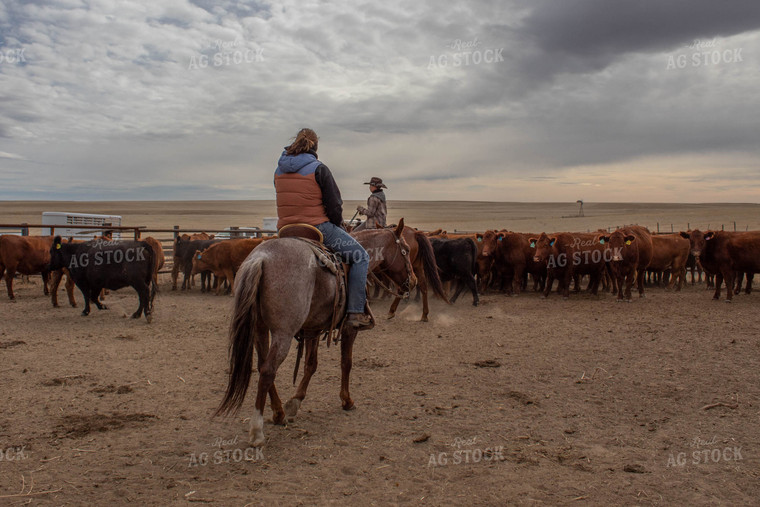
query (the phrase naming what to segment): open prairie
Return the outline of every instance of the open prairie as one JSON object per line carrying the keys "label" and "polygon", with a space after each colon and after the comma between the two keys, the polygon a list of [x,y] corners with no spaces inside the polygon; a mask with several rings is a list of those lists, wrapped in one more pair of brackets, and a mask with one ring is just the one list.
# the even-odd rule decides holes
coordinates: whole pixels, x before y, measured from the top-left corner
{"label": "open prairie", "polygon": [[[15,302],[0,295],[0,391],[5,396],[0,418],[0,505],[97,505],[134,503],[144,505],[320,505],[689,504],[755,504],[760,496],[760,331],[758,294],[736,296],[732,305],[713,301],[704,284],[688,285],[679,293],[649,286],[645,298],[618,305],[613,295],[572,294],[566,302],[554,293],[544,300],[531,290],[515,298],[489,291],[474,308],[466,294],[453,306],[433,299],[429,323],[420,322],[420,304],[403,302],[395,319],[383,319],[389,300],[372,302],[380,323],[374,330],[360,333],[355,346],[351,390],[357,409],[345,412],[340,408],[340,347],[320,345],[320,364],[298,418],[286,426],[273,426],[269,409],[265,412],[267,442],[259,452],[247,446],[247,427],[254,406],[251,392],[236,417],[212,418],[226,386],[227,338],[232,297],[171,290],[168,278],[162,278],[152,324],[125,318],[138,304],[133,289],[110,292],[107,309],[81,318],[82,296],[76,293],[80,308],[53,308],[37,275],[26,283],[17,280]],[[392,202],[388,217],[423,229],[478,230],[495,227],[523,231],[586,230],[635,223],[667,230],[714,226],[760,229],[757,205],[586,204],[584,218],[561,218],[577,213],[577,204]],[[261,225],[261,218],[274,215],[273,202],[56,203],[0,202],[0,223],[38,223],[41,211],[76,211],[124,215],[124,226],[215,228]],[[295,350],[293,346],[276,380],[283,400],[291,397]],[[347,219],[357,202],[346,203]]]}

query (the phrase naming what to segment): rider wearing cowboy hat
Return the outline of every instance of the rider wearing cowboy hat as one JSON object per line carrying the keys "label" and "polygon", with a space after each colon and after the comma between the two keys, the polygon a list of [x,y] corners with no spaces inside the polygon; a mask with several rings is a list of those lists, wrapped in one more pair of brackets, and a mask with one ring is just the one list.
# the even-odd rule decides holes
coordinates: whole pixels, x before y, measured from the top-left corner
{"label": "rider wearing cowboy hat", "polygon": [[367,207],[358,206],[357,211],[361,214],[367,216],[367,220],[358,226],[355,230],[369,229],[373,229],[377,227],[386,227],[386,222],[387,212],[386,197],[382,189],[387,187],[379,177],[372,177],[369,182],[363,183],[369,185],[371,193],[367,201]]}

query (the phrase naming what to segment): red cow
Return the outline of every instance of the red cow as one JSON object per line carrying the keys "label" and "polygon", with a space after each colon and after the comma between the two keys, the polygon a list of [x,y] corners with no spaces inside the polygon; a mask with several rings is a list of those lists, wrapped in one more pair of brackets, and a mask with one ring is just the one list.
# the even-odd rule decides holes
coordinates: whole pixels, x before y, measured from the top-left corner
{"label": "red cow", "polygon": [[658,272],[670,271],[671,277],[667,286],[668,291],[672,289],[678,278],[678,284],[675,291],[680,291],[685,282],[686,272],[686,267],[689,255],[690,247],[689,242],[678,234],[669,234],[667,235],[652,235],[653,255],[647,270]]}
{"label": "red cow", "polygon": [[[601,235],[597,237],[599,242],[607,245],[611,252],[611,260],[610,264],[612,275],[616,282],[618,292],[617,301],[624,301],[631,302],[631,289],[635,278],[640,298],[644,296],[644,276],[653,256],[652,236],[646,228],[634,225],[618,229],[609,235]],[[624,295],[623,286],[624,280],[626,286]]]}
{"label": "red cow", "polygon": [[49,294],[48,289],[50,254],[50,248],[53,243],[53,236],[27,236],[1,235],[0,240],[0,280],[5,272],[8,297],[12,300],[16,299],[13,290],[13,282],[16,272],[26,275],[41,273],[43,280],[43,290],[45,295]]}
{"label": "red cow", "polygon": [[707,273],[715,276],[715,288],[714,299],[720,299],[720,291],[724,278],[726,283],[727,291],[726,301],[730,303],[733,294],[736,272],[743,272],[748,273],[748,282],[747,293],[751,293],[751,284],[749,274],[760,271],[760,231],[746,232],[705,231],[694,230],[690,232],[680,232],[681,236],[690,240],[691,252]]}
{"label": "red cow", "polygon": [[556,233],[549,236],[542,232],[538,237],[529,238],[529,245],[534,251],[534,262],[547,268],[547,280],[543,295],[544,299],[549,295],[555,278],[559,280],[558,291],[562,292],[564,299],[568,299],[570,283],[575,276],[590,275],[589,288],[593,295],[597,295],[599,286],[608,256],[607,247],[599,242],[595,233]]}

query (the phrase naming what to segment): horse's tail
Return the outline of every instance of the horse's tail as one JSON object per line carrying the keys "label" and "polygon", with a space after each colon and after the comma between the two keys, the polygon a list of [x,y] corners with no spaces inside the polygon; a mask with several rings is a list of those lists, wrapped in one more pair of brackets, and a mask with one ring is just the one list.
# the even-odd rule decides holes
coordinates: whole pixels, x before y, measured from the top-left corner
{"label": "horse's tail", "polygon": [[438,271],[438,267],[435,258],[433,247],[425,233],[420,231],[415,231],[414,235],[418,245],[419,255],[422,260],[425,275],[434,292],[447,303],[450,303],[444,290]]}
{"label": "horse's tail", "polygon": [[230,358],[228,385],[224,398],[214,415],[228,414],[236,411],[242,404],[249,386],[252,370],[254,346],[254,318],[258,301],[258,289],[263,270],[263,256],[249,263],[247,262],[242,265],[236,277],[233,313],[229,330],[230,342],[229,350]]}

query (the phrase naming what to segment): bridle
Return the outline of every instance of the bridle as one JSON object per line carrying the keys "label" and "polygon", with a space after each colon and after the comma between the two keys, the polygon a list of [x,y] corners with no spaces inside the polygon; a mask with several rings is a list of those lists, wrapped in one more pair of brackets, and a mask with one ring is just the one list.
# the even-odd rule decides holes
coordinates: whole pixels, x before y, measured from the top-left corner
{"label": "bridle", "polygon": [[382,269],[376,273],[372,273],[372,274],[379,286],[396,297],[403,299],[409,299],[411,288],[411,282],[413,274],[413,270],[409,257],[410,249],[403,240],[403,237],[396,237],[394,232],[388,229],[385,230],[393,235],[395,243],[398,247],[391,262],[386,264],[386,266],[390,266],[394,264],[400,253],[404,258],[405,267],[407,271],[407,279],[402,283],[401,288],[403,292],[393,290],[384,284],[377,275],[382,273],[388,270],[388,267]]}

